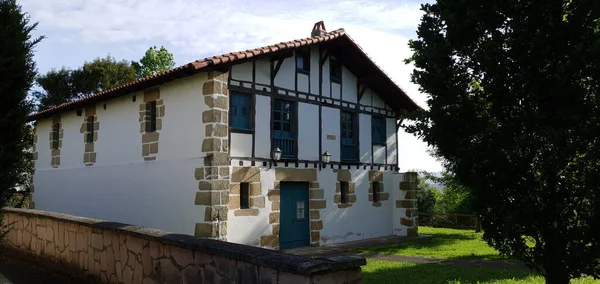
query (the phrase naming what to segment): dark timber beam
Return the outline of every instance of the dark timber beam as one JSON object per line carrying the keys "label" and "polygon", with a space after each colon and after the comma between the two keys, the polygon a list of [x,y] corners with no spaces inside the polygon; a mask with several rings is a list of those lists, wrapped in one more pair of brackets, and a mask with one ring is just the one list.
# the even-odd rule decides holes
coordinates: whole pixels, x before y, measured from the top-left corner
{"label": "dark timber beam", "polygon": [[324,57],[320,58],[320,63],[319,61],[320,66],[323,66],[325,62],[328,58],[330,54],[331,53],[327,52],[322,56]]}
{"label": "dark timber beam", "polygon": [[[278,60],[277,59],[275,66],[271,72],[271,80],[274,80],[282,64],[284,59],[283,58]],[[272,65],[273,67],[273,64]]]}
{"label": "dark timber beam", "polygon": [[360,100],[361,100],[363,96],[365,91],[366,91],[367,86],[365,85],[364,84],[360,90],[359,89],[358,100],[358,104],[360,104]]}

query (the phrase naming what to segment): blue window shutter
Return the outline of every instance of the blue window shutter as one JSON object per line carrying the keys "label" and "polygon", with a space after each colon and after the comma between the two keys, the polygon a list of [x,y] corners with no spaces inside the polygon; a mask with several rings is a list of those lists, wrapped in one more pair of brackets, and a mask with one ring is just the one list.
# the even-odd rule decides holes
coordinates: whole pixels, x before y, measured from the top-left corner
{"label": "blue window shutter", "polygon": [[386,140],[386,132],[385,119],[381,117],[372,117],[372,143],[375,144],[385,144]]}
{"label": "blue window shutter", "polygon": [[239,130],[251,130],[251,126],[250,122],[252,113],[250,104],[251,98],[249,94],[239,93],[235,93],[231,92],[231,128]]}

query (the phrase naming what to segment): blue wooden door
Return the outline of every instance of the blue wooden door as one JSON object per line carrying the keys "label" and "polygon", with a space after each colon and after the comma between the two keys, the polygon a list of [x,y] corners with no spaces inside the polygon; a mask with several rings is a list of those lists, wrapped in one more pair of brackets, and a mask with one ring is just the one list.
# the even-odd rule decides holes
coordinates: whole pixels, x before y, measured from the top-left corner
{"label": "blue wooden door", "polygon": [[281,209],[280,214],[280,249],[286,249],[307,246],[310,244],[310,224],[308,212],[309,212],[309,194],[308,183],[288,183],[282,182],[280,186]]}

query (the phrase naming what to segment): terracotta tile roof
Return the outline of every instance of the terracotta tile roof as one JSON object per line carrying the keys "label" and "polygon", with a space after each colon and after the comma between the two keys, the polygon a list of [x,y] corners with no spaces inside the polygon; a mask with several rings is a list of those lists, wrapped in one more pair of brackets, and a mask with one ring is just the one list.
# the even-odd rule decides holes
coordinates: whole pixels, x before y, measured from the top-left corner
{"label": "terracotta tile roof", "polygon": [[415,109],[419,108],[415,103],[406,96],[405,92],[398,87],[364,52],[351,38],[349,38],[343,29],[338,29],[318,36],[290,41],[238,52],[233,52],[217,56],[209,57],[191,62],[173,69],[150,76],[136,80],[126,84],[69,102],[29,115],[28,121],[32,121],[51,116],[61,112],[82,107],[83,106],[116,97],[147,88],[183,77],[192,75],[196,73],[210,70],[239,61],[291,50],[306,46],[328,42],[338,39],[344,38],[350,41],[351,44],[360,51],[361,55],[368,59],[380,74],[384,76],[386,81],[391,82],[404,97],[408,99],[409,103],[405,107],[409,109]]}

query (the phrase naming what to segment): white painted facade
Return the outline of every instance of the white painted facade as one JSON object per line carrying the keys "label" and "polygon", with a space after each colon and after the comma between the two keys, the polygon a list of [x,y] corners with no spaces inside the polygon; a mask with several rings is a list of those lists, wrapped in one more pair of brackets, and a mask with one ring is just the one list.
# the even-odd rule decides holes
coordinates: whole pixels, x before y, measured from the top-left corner
{"label": "white painted facade", "polygon": [[[266,197],[275,185],[275,167],[315,168],[325,150],[331,153],[331,163],[325,169],[317,169],[318,184],[324,191],[325,208],[320,215],[323,225],[318,243],[322,245],[390,235],[406,235],[406,227],[397,223],[404,211],[396,207],[396,200],[404,198],[398,189],[401,176],[397,171],[397,126],[394,112],[374,91],[357,83],[357,78],[351,71],[342,66],[342,82],[330,81],[330,55],[321,67],[319,46],[311,46],[310,74],[296,72],[294,56],[284,58],[276,75],[271,77],[273,64],[268,57],[231,66],[229,73],[229,92],[244,92],[253,95],[252,132],[229,132],[229,152],[232,166],[260,167],[260,181],[261,195]],[[132,93],[95,104],[99,125],[98,138],[94,146],[97,157],[94,166],[84,166],[84,135],[79,131],[85,116],[78,116],[75,110],[60,113],[63,133],[59,167],[51,167],[51,151],[48,144],[52,125],[52,118],[38,120],[36,128],[38,157],[35,163],[36,171],[34,176],[35,190],[33,200],[37,209],[53,211],[150,227],[179,233],[194,234],[195,224],[204,222],[205,206],[194,205],[194,197],[198,191],[198,182],[194,176],[194,169],[205,167],[201,146],[206,135],[202,114],[209,109],[202,94],[203,85],[207,79],[207,73],[200,73],[160,85],[160,98],[164,101],[165,111],[159,136],[159,148],[154,161],[145,161],[142,152],[142,136],[140,132],[139,109],[144,92]],[[289,99],[295,102],[297,113],[297,159],[271,165],[272,93],[279,99]],[[265,197],[265,205],[256,216],[237,216],[229,209],[227,221],[227,241],[260,246],[259,239],[273,231],[268,217],[272,211],[272,201]],[[356,112],[357,134],[359,157],[356,162],[347,165],[341,162],[341,132],[340,119],[342,110]],[[334,202],[337,174],[340,169],[349,169],[355,188],[356,200],[350,208],[338,208]],[[369,199],[369,170],[383,170],[383,189],[390,197],[377,208]],[[372,145],[371,120],[373,115],[385,116],[387,137],[385,145]]]}
{"label": "white painted facade", "polygon": [[[194,224],[203,219],[199,209],[190,200],[198,190],[198,183],[194,177],[194,169],[203,165],[203,156],[200,146],[204,137],[204,127],[198,122],[202,120],[202,111],[208,109],[201,94],[202,85],[206,79],[205,72],[159,86],[162,98],[166,109],[159,141],[159,150],[155,161],[145,162],[142,156],[142,138],[138,112],[142,96],[141,92],[120,97],[96,105],[96,113],[99,123],[99,134],[94,146],[97,154],[97,162],[92,166],[86,167],[83,162],[84,144],[80,128],[85,116],[77,116],[75,110],[61,114],[63,134],[59,168],[50,167],[50,149],[48,144],[52,119],[38,120],[36,128],[38,158],[35,162],[34,184],[36,189],[32,196],[37,209],[45,210],[132,224],[187,234],[194,234]],[[136,95],[136,101],[131,100]]]}

